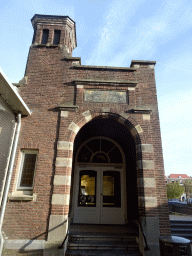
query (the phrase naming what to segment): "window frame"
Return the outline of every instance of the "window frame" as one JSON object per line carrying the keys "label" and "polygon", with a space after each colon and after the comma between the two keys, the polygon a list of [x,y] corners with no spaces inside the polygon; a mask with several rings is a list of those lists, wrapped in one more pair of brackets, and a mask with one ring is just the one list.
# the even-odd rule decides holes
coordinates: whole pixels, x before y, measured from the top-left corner
{"label": "window frame", "polygon": [[[21,190],[24,191],[28,190],[29,191],[33,190],[34,183],[34,179],[36,170],[38,155],[39,151],[37,150],[27,150],[25,149],[21,151],[21,158],[19,172],[17,184],[17,190]],[[33,173],[33,177],[32,186],[28,187],[24,186],[26,187],[20,186],[21,182],[21,179],[23,171],[25,156],[27,154],[34,154],[36,155],[36,159]]]}

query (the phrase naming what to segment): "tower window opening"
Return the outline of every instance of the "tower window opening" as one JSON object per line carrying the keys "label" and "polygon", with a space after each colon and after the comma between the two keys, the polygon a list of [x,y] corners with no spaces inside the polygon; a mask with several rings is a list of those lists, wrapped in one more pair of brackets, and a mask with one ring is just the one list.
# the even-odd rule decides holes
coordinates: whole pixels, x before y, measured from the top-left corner
{"label": "tower window opening", "polygon": [[41,44],[47,44],[48,41],[49,31],[48,29],[43,29],[43,32]]}
{"label": "tower window opening", "polygon": [[60,40],[61,30],[54,30],[54,36],[53,43],[54,45],[58,45],[60,42]]}

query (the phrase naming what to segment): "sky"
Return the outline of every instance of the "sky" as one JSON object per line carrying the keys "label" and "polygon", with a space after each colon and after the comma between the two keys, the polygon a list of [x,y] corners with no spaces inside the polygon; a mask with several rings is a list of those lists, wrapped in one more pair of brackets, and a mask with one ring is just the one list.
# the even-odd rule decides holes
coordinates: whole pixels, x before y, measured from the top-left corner
{"label": "sky", "polygon": [[155,68],[156,81],[162,140],[165,170],[166,176],[172,173],[179,174],[187,174],[192,177],[192,72],[192,0],[163,0],[159,1],[141,0],[59,0],[0,0],[0,65],[4,72],[12,83],[17,82],[23,78],[29,49],[32,41],[33,29],[30,21],[34,14],[62,15],[71,17],[76,23],[77,47],[73,52],[73,57],[81,57],[81,61],[82,65],[112,66],[123,67],[130,67],[131,60],[153,60],[157,62]]}

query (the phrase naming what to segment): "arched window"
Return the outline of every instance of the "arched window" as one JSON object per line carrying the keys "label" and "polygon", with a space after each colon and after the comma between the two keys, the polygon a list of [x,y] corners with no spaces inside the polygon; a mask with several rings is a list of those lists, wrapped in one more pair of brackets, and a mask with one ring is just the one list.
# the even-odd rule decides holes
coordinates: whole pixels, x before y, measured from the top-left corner
{"label": "arched window", "polygon": [[122,155],[119,149],[116,144],[111,141],[104,138],[95,138],[91,140],[90,140],[82,146],[78,155],[77,161],[83,163],[121,163],[123,162]]}

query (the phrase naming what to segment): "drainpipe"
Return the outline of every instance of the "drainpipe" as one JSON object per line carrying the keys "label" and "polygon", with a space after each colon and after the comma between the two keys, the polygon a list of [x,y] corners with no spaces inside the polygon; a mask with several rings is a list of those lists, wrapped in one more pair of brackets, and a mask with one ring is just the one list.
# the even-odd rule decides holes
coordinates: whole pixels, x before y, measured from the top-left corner
{"label": "drainpipe", "polygon": [[0,256],[2,255],[3,244],[4,240],[3,242],[2,227],[3,221],[6,205],[8,195],[11,179],[14,162],[18,141],[20,131],[21,123],[21,113],[17,114],[17,125],[15,133],[14,138],[13,146],[11,150],[11,156],[10,160],[9,169],[7,175],[5,186],[4,190],[3,197],[0,214]]}

